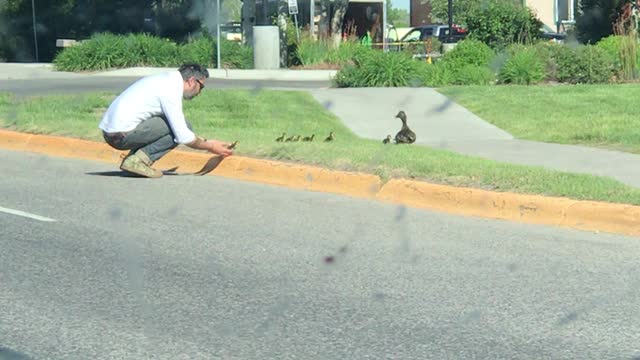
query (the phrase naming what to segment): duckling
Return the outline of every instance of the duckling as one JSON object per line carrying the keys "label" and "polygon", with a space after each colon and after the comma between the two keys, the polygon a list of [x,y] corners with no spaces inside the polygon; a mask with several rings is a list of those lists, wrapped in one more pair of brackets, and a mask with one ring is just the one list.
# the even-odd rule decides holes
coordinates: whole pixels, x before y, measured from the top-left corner
{"label": "duckling", "polygon": [[286,138],[285,142],[295,141],[293,139],[296,137],[293,135],[291,136],[287,138]]}
{"label": "duckling", "polygon": [[300,140],[301,135],[297,135],[292,141],[296,142]]}
{"label": "duckling", "polygon": [[384,139],[383,140],[383,144],[387,144],[390,143],[391,139],[391,135],[386,135],[388,136]]}
{"label": "duckling", "polygon": [[283,132],[281,136],[275,139],[277,140],[274,141],[278,142],[282,142],[285,138],[286,136],[286,132]]}
{"label": "duckling", "polygon": [[331,131],[329,135],[324,141],[327,142],[333,141],[335,138],[334,133]]}
{"label": "duckling", "polygon": [[309,137],[309,136],[303,138],[302,141],[309,141],[309,142],[313,141],[313,140],[315,136],[315,134],[311,134],[313,135]]}
{"label": "duckling", "polygon": [[401,110],[396,116],[396,118],[400,118],[402,122],[402,127],[400,131],[396,134],[395,139],[396,144],[404,143],[409,144],[413,143],[416,139],[416,135],[407,125],[407,118],[405,112]]}

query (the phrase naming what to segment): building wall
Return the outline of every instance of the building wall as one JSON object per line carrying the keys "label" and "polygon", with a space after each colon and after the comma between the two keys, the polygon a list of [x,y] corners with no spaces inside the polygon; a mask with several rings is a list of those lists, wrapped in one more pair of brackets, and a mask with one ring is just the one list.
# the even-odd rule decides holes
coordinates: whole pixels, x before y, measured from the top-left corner
{"label": "building wall", "polygon": [[555,13],[554,9],[555,5],[555,0],[525,0],[525,5],[532,9],[536,15],[544,24],[549,30],[556,31],[557,28],[555,20]]}
{"label": "building wall", "polygon": [[429,0],[410,0],[410,26],[414,27],[419,26],[425,24],[429,24],[432,22],[431,17],[431,4]]}
{"label": "building wall", "polygon": [[547,30],[562,32],[566,31],[571,25],[575,23],[575,17],[577,6],[577,0],[525,0],[525,5],[532,9],[536,14],[539,19],[543,22]]}

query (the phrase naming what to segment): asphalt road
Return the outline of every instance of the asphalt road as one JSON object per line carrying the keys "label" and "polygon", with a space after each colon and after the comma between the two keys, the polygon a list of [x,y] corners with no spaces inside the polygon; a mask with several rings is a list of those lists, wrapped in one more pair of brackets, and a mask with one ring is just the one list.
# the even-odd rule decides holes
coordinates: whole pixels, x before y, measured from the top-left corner
{"label": "asphalt road", "polygon": [[[0,92],[10,92],[19,97],[37,95],[48,95],[58,93],[80,93],[88,91],[105,91],[120,92],[140,77],[116,77],[96,76],[94,77],[59,78],[24,80],[25,79],[13,80],[6,80],[0,81]],[[215,79],[210,78],[205,82],[208,88],[276,89],[314,89],[331,87],[330,81],[286,81],[264,80],[249,80]]]}
{"label": "asphalt road", "polygon": [[633,238],[448,215],[330,194],[299,191],[216,177],[165,176],[161,179],[121,177],[116,165],[0,150],[0,230],[0,359],[365,359],[630,359],[639,357],[640,307],[638,263],[640,242]]}

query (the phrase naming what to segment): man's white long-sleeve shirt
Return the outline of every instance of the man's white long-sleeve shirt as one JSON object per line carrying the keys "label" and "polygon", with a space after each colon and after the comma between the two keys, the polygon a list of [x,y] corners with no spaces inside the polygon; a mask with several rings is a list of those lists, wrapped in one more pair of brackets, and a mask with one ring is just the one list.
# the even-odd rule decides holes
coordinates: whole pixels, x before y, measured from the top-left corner
{"label": "man's white long-sleeve shirt", "polygon": [[182,108],[183,98],[183,80],[180,72],[176,70],[143,78],[132,84],[113,101],[105,113],[98,127],[106,132],[125,132],[133,130],[142,122],[154,116],[165,116],[174,136],[174,142],[184,144],[194,141],[196,136],[187,126]]}

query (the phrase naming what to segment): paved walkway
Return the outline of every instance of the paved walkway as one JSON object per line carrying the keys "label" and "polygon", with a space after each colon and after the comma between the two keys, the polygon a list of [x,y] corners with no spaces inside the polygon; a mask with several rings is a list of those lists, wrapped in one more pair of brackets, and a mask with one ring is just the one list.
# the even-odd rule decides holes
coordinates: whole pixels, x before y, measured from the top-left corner
{"label": "paved walkway", "polygon": [[407,113],[409,126],[417,133],[417,144],[509,163],[539,166],[563,171],[608,176],[629,185],[640,188],[640,155],[580,146],[544,143],[514,139],[510,134],[486,122],[434,90],[427,88],[351,88],[349,89],[320,89],[310,91],[315,98],[338,117],[356,134],[362,137],[381,140],[388,134],[395,135],[402,123],[394,117],[401,108]]}

